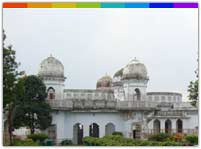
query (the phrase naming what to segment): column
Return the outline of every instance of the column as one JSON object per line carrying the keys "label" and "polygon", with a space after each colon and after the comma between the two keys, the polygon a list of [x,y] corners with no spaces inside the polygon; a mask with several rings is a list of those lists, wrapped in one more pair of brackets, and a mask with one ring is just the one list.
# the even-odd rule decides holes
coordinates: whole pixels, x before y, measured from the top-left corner
{"label": "column", "polygon": [[176,123],[176,119],[170,119],[172,123],[172,133],[176,133],[177,131]]}
{"label": "column", "polygon": [[83,127],[84,131],[83,129],[84,133],[83,131],[83,137],[89,136],[89,124],[85,124],[84,122]]}
{"label": "column", "polygon": [[165,120],[167,119],[160,119],[160,123],[161,131],[159,132],[164,133],[165,133]]}
{"label": "column", "polygon": [[105,135],[105,125],[103,124],[101,125],[99,125],[99,137],[104,137]]}

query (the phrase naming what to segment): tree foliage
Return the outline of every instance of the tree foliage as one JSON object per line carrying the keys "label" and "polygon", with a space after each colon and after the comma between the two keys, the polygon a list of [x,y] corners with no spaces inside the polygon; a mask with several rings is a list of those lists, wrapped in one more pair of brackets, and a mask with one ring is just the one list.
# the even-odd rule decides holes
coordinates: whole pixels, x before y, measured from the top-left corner
{"label": "tree foliage", "polygon": [[196,106],[196,105],[198,101],[198,89],[199,83],[197,79],[196,81],[192,82],[194,81],[191,81],[189,86],[188,87],[189,97],[188,95],[190,102],[191,100],[191,104],[194,106]]}
{"label": "tree foliage", "polygon": [[4,127],[5,131],[7,126],[8,128],[8,129],[10,145],[12,145],[12,119],[13,105],[14,107],[13,101],[14,101],[16,97],[16,93],[15,91],[16,87],[16,83],[17,77],[20,73],[18,73],[17,69],[19,65],[16,61],[15,52],[12,48],[12,46],[5,46],[5,42],[6,36],[3,30],[3,110],[6,117],[5,121],[7,125],[4,125]]}
{"label": "tree foliage", "polygon": [[18,91],[15,103],[16,106],[15,106],[13,118],[13,123],[15,128],[18,128],[22,126],[26,126],[30,128],[32,134],[34,133],[36,128],[39,129],[43,130],[47,128],[51,123],[52,118],[50,113],[51,111],[50,105],[45,102],[46,95],[47,96],[46,92],[46,88],[43,82],[37,76],[31,75],[33,76],[24,77],[19,80],[16,86],[17,86],[16,90]]}
{"label": "tree foliage", "polygon": [[15,96],[15,88],[16,80],[18,75],[17,66],[18,68],[18,63],[16,61],[15,52],[12,48],[12,46],[10,46],[6,47],[4,43],[6,38],[6,36],[4,32],[3,33],[3,107],[5,108],[7,104],[14,100]]}

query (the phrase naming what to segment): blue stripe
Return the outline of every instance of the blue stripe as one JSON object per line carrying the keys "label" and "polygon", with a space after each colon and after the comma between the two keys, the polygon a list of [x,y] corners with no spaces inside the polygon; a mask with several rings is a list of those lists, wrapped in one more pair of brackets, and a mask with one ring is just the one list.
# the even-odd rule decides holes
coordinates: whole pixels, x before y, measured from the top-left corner
{"label": "blue stripe", "polygon": [[131,3],[127,2],[129,3],[125,3],[125,8],[149,8],[149,3]]}
{"label": "blue stripe", "polygon": [[149,6],[149,8],[174,8],[174,7],[173,3],[150,3]]}

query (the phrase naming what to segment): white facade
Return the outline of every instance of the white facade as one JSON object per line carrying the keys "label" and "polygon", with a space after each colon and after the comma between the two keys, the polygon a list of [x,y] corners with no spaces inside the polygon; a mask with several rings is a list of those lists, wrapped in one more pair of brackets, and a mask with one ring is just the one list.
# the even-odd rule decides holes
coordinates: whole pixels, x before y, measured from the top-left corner
{"label": "white facade", "polygon": [[130,62],[116,73],[112,79],[108,74],[97,81],[97,88],[89,90],[64,89],[64,83],[65,79],[64,74],[64,68],[61,62],[51,56],[41,62],[41,66],[38,74],[42,79],[46,85],[48,94],[47,100],[50,104],[54,111],[52,114],[53,120],[52,122],[53,128],[51,136],[58,142],[67,139],[72,140],[75,144],[79,144],[80,138],[88,136],[102,137],[107,134],[110,134],[114,131],[122,132],[125,137],[146,139],[146,135],[157,131],[169,133],[169,132],[174,133],[180,132],[185,133],[196,133],[198,128],[198,112],[197,108],[193,107],[188,103],[182,102],[182,96],[180,93],[160,92],[153,92],[147,93],[146,91],[149,78],[144,64],[135,59]]}

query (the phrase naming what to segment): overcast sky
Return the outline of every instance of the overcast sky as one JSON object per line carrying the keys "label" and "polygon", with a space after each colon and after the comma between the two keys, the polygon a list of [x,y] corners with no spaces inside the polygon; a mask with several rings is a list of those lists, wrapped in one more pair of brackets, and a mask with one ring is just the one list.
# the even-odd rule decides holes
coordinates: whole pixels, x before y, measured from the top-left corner
{"label": "overcast sky", "polygon": [[198,9],[143,9],[3,9],[3,27],[7,35],[6,44],[12,44],[13,48],[16,52],[17,61],[21,63],[20,70],[25,70],[27,74],[37,74],[40,62],[51,54],[62,62],[65,68],[65,75],[67,79],[65,84],[67,88],[77,88],[86,89],[95,88],[97,80],[106,73],[113,76],[116,71],[123,67],[131,60],[135,57],[146,65],[150,79],[148,83],[147,91],[168,91],[179,92],[183,94],[185,100],[187,96],[187,87],[190,81],[195,79],[194,71],[197,67],[198,35]]}

